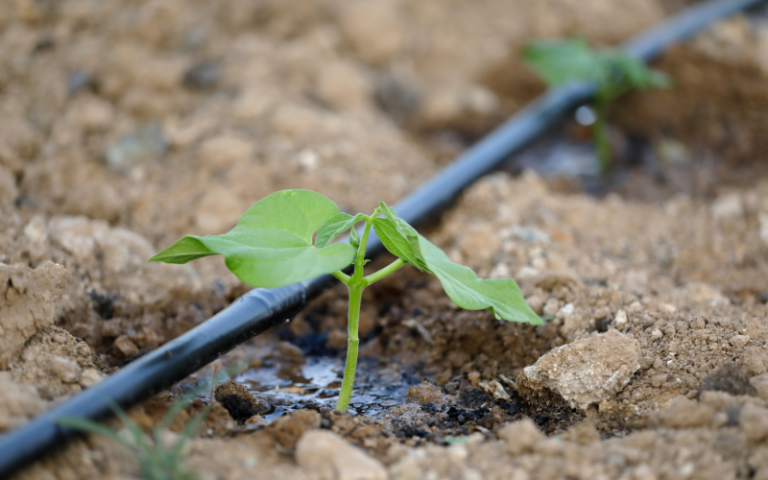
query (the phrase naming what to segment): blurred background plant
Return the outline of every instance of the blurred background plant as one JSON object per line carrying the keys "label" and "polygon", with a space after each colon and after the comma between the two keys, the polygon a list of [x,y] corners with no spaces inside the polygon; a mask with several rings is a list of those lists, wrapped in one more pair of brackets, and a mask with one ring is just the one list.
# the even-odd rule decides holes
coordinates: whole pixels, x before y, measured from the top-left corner
{"label": "blurred background plant", "polygon": [[554,87],[571,82],[591,82],[596,84],[596,90],[591,117],[584,123],[591,123],[596,155],[601,173],[605,174],[610,169],[612,154],[610,145],[607,121],[607,113],[610,103],[615,99],[632,90],[646,90],[654,88],[670,88],[671,80],[666,74],[648,67],[641,61],[617,49],[609,48],[596,49],[591,47],[585,39],[577,38],[569,40],[550,40],[533,42],[524,49],[523,56],[527,64],[536,71],[549,86]]}

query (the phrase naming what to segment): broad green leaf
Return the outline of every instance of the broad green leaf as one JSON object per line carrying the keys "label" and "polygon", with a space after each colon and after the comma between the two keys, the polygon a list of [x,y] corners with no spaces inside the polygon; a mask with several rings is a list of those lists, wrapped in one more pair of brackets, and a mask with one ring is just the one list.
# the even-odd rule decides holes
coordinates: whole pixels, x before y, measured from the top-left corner
{"label": "broad green leaf", "polygon": [[358,214],[354,217],[348,214],[339,212],[328,219],[319,229],[315,242],[315,247],[320,248],[324,247],[338,235],[350,229],[358,222],[364,218],[364,214]]}
{"label": "broad green leaf", "polygon": [[546,41],[534,42],[526,47],[523,54],[526,63],[544,78],[549,85],[557,86],[570,81],[602,81],[604,73],[598,58],[585,40],[580,39],[565,41]]}
{"label": "broad green leaf", "polygon": [[604,97],[612,99],[625,92],[628,88],[639,89],[647,89],[655,87],[669,87],[671,83],[668,77],[662,73],[651,69],[638,59],[616,49],[592,49],[584,39],[562,40],[534,42],[525,48],[523,55],[525,60],[549,85],[556,86],[572,81],[596,81]]}
{"label": "broad green leaf", "polygon": [[419,241],[419,235],[417,231],[405,221],[398,217],[393,209],[387,206],[384,202],[380,202],[380,210],[384,217],[374,219],[374,229],[384,245],[391,252],[408,263],[422,270],[427,270],[426,263],[421,252],[421,247]]}
{"label": "broad green leaf", "polygon": [[331,218],[339,213],[338,208],[332,201],[317,193],[305,190],[288,190],[275,193],[259,201],[246,211],[234,228],[226,234],[215,236],[186,236],[167,249],[154,256],[149,260],[180,264],[209,255],[224,254],[226,266],[242,281],[255,287],[273,288],[292,284],[342,269],[349,265],[354,257],[354,249],[349,244],[341,243],[318,248],[312,245],[312,238],[315,232]]}
{"label": "broad green leaf", "polygon": [[438,278],[447,294],[456,305],[469,310],[490,309],[497,319],[539,325],[544,324],[539,316],[534,313],[526,302],[516,282],[512,278],[490,279],[479,279],[472,269],[452,262],[444,252],[425,238],[420,236],[421,247],[428,266],[428,270]]}
{"label": "broad green leaf", "polygon": [[479,279],[472,269],[452,262],[444,252],[415,231],[408,223],[397,217],[391,208],[385,214],[387,218],[378,218],[373,222],[376,232],[387,250],[405,261],[433,274],[439,279],[449,298],[460,307],[470,310],[490,309],[498,319],[541,325],[542,321],[528,306],[516,282],[511,279]]}

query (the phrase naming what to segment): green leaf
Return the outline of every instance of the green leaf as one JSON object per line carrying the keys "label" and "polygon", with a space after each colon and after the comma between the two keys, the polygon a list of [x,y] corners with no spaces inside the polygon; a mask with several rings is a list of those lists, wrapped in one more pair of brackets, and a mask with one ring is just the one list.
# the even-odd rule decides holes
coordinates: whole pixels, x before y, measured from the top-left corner
{"label": "green leaf", "polygon": [[349,242],[352,245],[356,252],[359,248],[361,240],[360,234],[359,233],[356,228],[353,227],[350,229]]}
{"label": "green leaf", "polygon": [[205,256],[219,254],[224,255],[227,267],[242,281],[255,287],[273,288],[293,284],[342,269],[349,265],[354,257],[354,249],[348,243],[340,243],[318,248],[312,245],[312,237],[327,221],[339,213],[337,205],[319,193],[303,190],[285,190],[273,194],[257,202],[243,214],[237,225],[228,233],[216,236],[186,236],[167,249],[152,257],[150,261],[180,264]]}
{"label": "green leaf", "polygon": [[426,262],[422,254],[419,239],[420,236],[416,230],[406,222],[397,216],[394,210],[386,205],[384,202],[380,202],[380,210],[384,218],[377,217],[374,221],[374,228],[377,234],[387,249],[392,253],[405,261],[421,270],[427,270]]}
{"label": "green leaf", "polygon": [[537,72],[549,85],[556,86],[572,81],[603,81],[604,72],[600,61],[584,39],[575,39],[567,41],[543,41],[531,43],[523,50],[523,57],[527,64]]}
{"label": "green leaf", "polygon": [[644,62],[621,51],[609,51],[602,53],[606,63],[606,68],[610,69],[612,73],[618,74],[619,80],[630,88],[644,90],[657,87],[662,88],[667,88],[671,86],[671,81],[668,76],[658,71],[649,68]]}
{"label": "green leaf", "polygon": [[392,209],[388,209],[385,214],[387,218],[377,218],[374,222],[374,228],[387,250],[405,261],[433,274],[439,279],[449,298],[460,307],[470,310],[490,309],[498,319],[539,325],[543,324],[541,318],[533,312],[527,304],[516,282],[511,279],[479,279],[472,269],[452,262],[444,252],[415,231],[408,223],[397,217]]}
{"label": "green leaf", "polygon": [[592,49],[584,39],[577,39],[534,42],[525,48],[523,55],[525,60],[549,85],[556,86],[572,81],[596,81],[604,97],[611,99],[617,97],[628,89],[647,89],[657,87],[669,87],[671,83],[668,77],[662,73],[651,69],[640,60],[616,49]]}
{"label": "green leaf", "polygon": [[354,217],[345,213],[337,213],[325,221],[325,222],[319,229],[315,242],[315,247],[322,248],[326,246],[338,235],[354,227],[353,225],[366,217],[362,214],[358,214]]}

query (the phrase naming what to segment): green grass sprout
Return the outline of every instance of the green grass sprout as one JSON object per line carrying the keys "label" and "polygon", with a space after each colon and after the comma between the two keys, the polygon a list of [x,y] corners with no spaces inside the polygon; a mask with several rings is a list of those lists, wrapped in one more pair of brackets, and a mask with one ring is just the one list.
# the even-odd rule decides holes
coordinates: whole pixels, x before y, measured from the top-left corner
{"label": "green grass sprout", "polygon": [[[227,266],[240,280],[254,287],[275,288],[307,280],[323,274],[332,274],[348,287],[349,295],[347,356],[344,376],[336,408],[346,412],[351,398],[358,355],[358,325],[362,294],[365,288],[409,264],[438,278],[450,299],[459,306],[471,310],[489,309],[497,319],[541,325],[543,321],[529,307],[515,281],[511,279],[479,279],[472,269],[452,262],[444,252],[421,235],[382,201],[371,215],[340,213],[336,204],[321,194],[306,190],[287,190],[274,193],[257,202],[244,213],[235,227],[226,234],[214,236],[186,236],[170,247],[154,256],[149,260],[179,264],[210,255],[223,254]],[[373,228],[388,251],[398,258],[389,265],[366,276],[364,272],[366,245]],[[330,243],[338,236],[349,231],[350,242]],[[366,222],[361,235],[354,229],[357,222]],[[342,270],[354,264],[353,274],[347,275]]]}
{"label": "green grass sprout", "polygon": [[594,49],[582,38],[568,40],[539,41],[530,44],[524,49],[523,56],[526,63],[538,73],[547,84],[554,87],[570,82],[579,81],[594,82],[597,86],[593,107],[596,117],[592,127],[594,143],[601,173],[605,174],[611,167],[611,153],[607,123],[607,114],[610,103],[618,97],[631,90],[648,90],[654,88],[668,88],[672,85],[669,77],[663,73],[649,68],[642,61],[619,50],[610,48]]}
{"label": "green grass sprout", "polygon": [[100,423],[85,419],[70,417],[61,418],[57,423],[63,426],[91,434],[100,435],[115,440],[128,449],[137,461],[142,477],[147,480],[190,480],[198,478],[196,474],[185,467],[184,446],[200,427],[207,415],[206,409],[191,418],[185,425],[174,442],[169,445],[163,437],[173,421],[186,406],[189,400],[186,396],[171,405],[158,424],[153,427],[151,436],[147,436],[125,411],[113,403],[109,405],[128,433],[127,437],[118,430],[114,430]]}

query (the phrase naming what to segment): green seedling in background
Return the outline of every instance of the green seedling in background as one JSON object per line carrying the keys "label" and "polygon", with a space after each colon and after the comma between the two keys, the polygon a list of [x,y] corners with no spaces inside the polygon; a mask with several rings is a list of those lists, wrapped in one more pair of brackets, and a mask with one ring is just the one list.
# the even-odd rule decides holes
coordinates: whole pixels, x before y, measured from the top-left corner
{"label": "green seedling in background", "polygon": [[594,82],[597,86],[593,107],[596,117],[592,127],[594,142],[601,172],[606,174],[611,164],[611,152],[607,124],[607,110],[611,101],[631,90],[647,90],[653,88],[668,88],[671,84],[670,79],[663,73],[649,68],[641,61],[617,49],[592,49],[583,38],[564,41],[543,41],[530,44],[524,50],[524,60],[551,86],[558,86],[569,82],[578,81]]}
{"label": "green seedling in background", "polygon": [[184,446],[199,428],[204,420],[207,412],[204,411],[189,419],[173,444],[167,445],[164,436],[173,421],[188,403],[186,397],[174,402],[157,425],[153,427],[151,438],[147,437],[139,426],[128,416],[126,412],[113,403],[111,409],[120,420],[130,436],[122,435],[120,431],[114,430],[102,424],[85,419],[70,417],[61,418],[57,423],[63,426],[91,434],[100,435],[115,440],[127,448],[135,458],[139,466],[142,478],[149,480],[190,480],[198,478],[196,474],[185,468],[183,450]]}
{"label": "green seedling in background", "polygon": [[[150,261],[182,264],[198,258],[218,254],[224,255],[226,265],[240,280],[254,287],[275,288],[311,279],[319,275],[332,274],[349,288],[347,360],[340,394],[336,409],[346,411],[351,398],[358,353],[358,321],[363,290],[408,264],[436,276],[452,301],[461,307],[472,310],[490,309],[498,319],[539,325],[544,323],[527,305],[515,281],[511,279],[480,280],[470,268],[453,263],[444,252],[430,242],[382,202],[371,215],[340,213],[336,204],[321,194],[305,190],[285,190],[273,194],[257,202],[243,214],[238,223],[229,233],[216,236],[186,236],[167,249],[152,257]],[[372,227],[387,249],[398,259],[375,273],[364,275],[366,247]],[[349,231],[349,242],[330,243],[334,238]],[[366,222],[361,236],[354,227],[357,222]],[[341,272],[351,264],[355,264],[352,276]]]}

